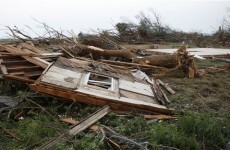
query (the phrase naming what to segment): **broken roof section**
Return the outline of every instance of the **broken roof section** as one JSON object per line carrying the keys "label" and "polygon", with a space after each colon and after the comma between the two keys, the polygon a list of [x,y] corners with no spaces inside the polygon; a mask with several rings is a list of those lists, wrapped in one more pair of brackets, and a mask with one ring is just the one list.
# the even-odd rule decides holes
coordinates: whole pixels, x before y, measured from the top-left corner
{"label": "broken roof section", "polygon": [[43,93],[64,98],[71,101],[78,101],[92,104],[100,106],[109,105],[113,110],[126,111],[139,110],[137,111],[152,113],[158,113],[169,114],[172,110],[167,108],[158,101],[155,96],[153,90],[152,85],[153,84],[135,77],[129,72],[123,72],[116,70],[111,71],[111,69],[105,65],[101,63],[97,62],[89,62],[77,59],[69,59],[61,57],[52,65],[51,65],[35,83],[31,85],[32,89],[37,91]]}

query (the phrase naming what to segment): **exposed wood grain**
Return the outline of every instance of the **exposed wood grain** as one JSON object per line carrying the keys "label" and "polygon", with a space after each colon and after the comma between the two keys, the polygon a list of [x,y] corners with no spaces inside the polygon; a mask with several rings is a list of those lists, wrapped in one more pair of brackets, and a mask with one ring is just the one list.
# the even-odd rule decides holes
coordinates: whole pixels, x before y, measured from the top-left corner
{"label": "exposed wood grain", "polygon": [[[63,122],[70,123],[68,124],[76,125],[80,123],[80,121],[74,120],[70,118],[60,118],[59,120]],[[93,125],[88,128],[94,131],[98,131],[99,130],[99,126],[97,125]]]}
{"label": "exposed wood grain", "polygon": [[60,86],[67,88],[73,89],[77,88],[77,86],[82,75],[81,73],[72,71],[65,69],[60,68],[55,66],[51,66],[49,70],[44,74],[41,80],[43,82],[55,85]]}
{"label": "exposed wood grain", "polygon": [[69,130],[68,134],[69,132],[69,135],[74,136],[80,132],[84,130],[92,125],[97,121],[99,120],[111,111],[109,106],[107,106],[109,105],[105,106],[101,109],[91,115],[80,122],[80,123],[70,130]]}
{"label": "exposed wood grain", "polygon": [[154,95],[150,85],[145,84],[136,82],[126,81],[128,80],[119,79],[119,89],[121,89],[137,93],[144,95],[145,95],[149,96],[154,97]]}
{"label": "exposed wood grain", "polygon": [[120,89],[120,93],[121,97],[126,97],[132,99],[144,101],[146,102],[159,104],[157,100],[156,101],[155,97],[152,97],[136,93]]}

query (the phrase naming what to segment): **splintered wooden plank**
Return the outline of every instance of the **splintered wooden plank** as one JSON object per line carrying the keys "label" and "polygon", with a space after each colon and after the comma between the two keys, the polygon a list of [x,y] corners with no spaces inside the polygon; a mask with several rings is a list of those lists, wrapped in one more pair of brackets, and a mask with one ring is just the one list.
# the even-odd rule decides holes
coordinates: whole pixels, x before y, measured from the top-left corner
{"label": "splintered wooden plank", "polygon": [[20,49],[14,47],[10,45],[0,45],[0,49],[1,48],[13,54],[21,55],[19,54],[23,55],[21,57],[32,63],[37,65],[45,69],[50,63],[37,57],[36,57],[23,56],[24,53],[25,55],[25,52]]}
{"label": "splintered wooden plank", "polygon": [[38,54],[42,54],[46,52],[46,51],[39,49],[31,45],[24,43],[19,44],[21,45],[22,49],[27,49],[33,52]]}
{"label": "splintered wooden plank", "polygon": [[[73,125],[77,125],[81,122],[80,121],[74,120],[71,118],[60,118],[59,120],[63,122],[65,122]],[[98,131],[99,130],[99,126],[97,125],[93,125],[88,128],[94,131]]]}
{"label": "splintered wooden plank", "polygon": [[136,82],[126,81],[128,80],[119,79],[119,89],[123,89],[124,90],[133,92],[138,93],[140,94],[149,96],[154,97],[154,95],[150,85],[145,84]]}
{"label": "splintered wooden plank", "polygon": [[40,58],[36,57],[29,57],[25,56],[22,58],[24,58],[30,62],[39,66],[45,69],[46,67],[50,65],[50,63]]}
{"label": "splintered wooden plank", "polygon": [[80,79],[82,74],[77,72],[72,71],[65,69],[60,68],[55,66],[51,66],[49,70],[45,73],[41,80],[43,82],[55,85],[60,86],[67,88],[72,88],[72,89],[76,88]]}
{"label": "splintered wooden plank", "polygon": [[111,111],[110,107],[107,105],[103,107],[103,108],[92,114],[88,117],[83,120],[76,126],[70,130],[69,129],[69,133],[68,131],[69,135],[74,136],[87,128],[94,124],[94,123],[102,118]]}
{"label": "splintered wooden plank", "polygon": [[46,50],[41,49],[25,43],[22,43],[20,44],[23,51],[32,53],[37,54],[42,57],[57,57],[63,55],[62,53],[51,53]]}
{"label": "splintered wooden plank", "polygon": [[97,111],[81,121],[81,122],[67,132],[67,136],[66,134],[63,134],[54,139],[50,141],[49,141],[40,147],[39,149],[49,149],[53,147],[56,144],[61,141],[63,141],[67,139],[68,137],[72,137],[76,135],[82,131],[93,125],[94,123],[102,118],[111,111],[110,107],[107,105],[101,109]]}

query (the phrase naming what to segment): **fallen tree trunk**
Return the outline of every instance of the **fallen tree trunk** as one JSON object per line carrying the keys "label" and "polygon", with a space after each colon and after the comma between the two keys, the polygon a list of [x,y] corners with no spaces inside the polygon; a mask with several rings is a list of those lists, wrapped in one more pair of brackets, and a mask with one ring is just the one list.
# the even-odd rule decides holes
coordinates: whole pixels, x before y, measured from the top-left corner
{"label": "fallen tree trunk", "polygon": [[178,65],[177,60],[177,55],[154,55],[143,57],[139,57],[129,49],[115,50],[107,50],[99,48],[92,46],[88,46],[80,44],[78,44],[78,48],[82,51],[80,52],[89,52],[95,55],[111,57],[118,57],[123,58],[134,63],[145,64],[169,68],[173,68],[177,66]]}
{"label": "fallen tree trunk", "polygon": [[182,44],[174,55],[153,55],[144,57],[140,57],[136,55],[133,51],[133,50],[128,49],[116,50],[110,50],[102,49],[97,47],[84,45],[77,43],[76,42],[77,47],[76,47],[81,53],[88,52],[93,54],[93,56],[101,56],[114,57],[118,57],[124,59],[128,62],[130,62],[145,65],[150,65],[162,67],[167,68],[176,68],[181,69],[186,73],[189,78],[194,78],[197,70],[193,59],[193,56],[188,53],[187,49],[187,45]]}

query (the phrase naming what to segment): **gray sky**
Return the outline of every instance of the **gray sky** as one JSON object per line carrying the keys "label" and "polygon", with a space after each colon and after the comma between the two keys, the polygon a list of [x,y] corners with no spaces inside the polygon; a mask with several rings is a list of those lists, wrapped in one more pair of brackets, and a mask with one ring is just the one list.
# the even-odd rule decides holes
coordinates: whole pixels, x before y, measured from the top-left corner
{"label": "gray sky", "polygon": [[[186,31],[197,31],[205,33],[210,33],[219,27],[218,26],[222,23],[223,17],[227,15],[227,8],[230,8],[230,1],[195,1],[185,0],[181,1],[169,0],[0,0],[0,29],[5,28],[1,25],[17,26],[21,29],[27,29],[24,25],[28,25],[34,28],[34,30],[39,30],[38,24],[32,19],[32,17],[44,22],[53,27],[58,29],[60,28],[68,30],[72,29],[77,33],[80,31],[86,32],[92,29],[109,29],[123,17],[131,21],[135,21],[135,16],[141,11],[148,13],[150,8],[154,9],[161,16],[162,22],[169,25],[174,28]],[[0,30],[0,37],[6,37],[5,31]]]}

